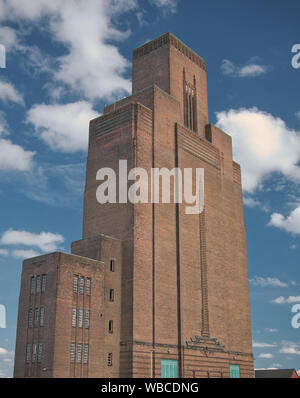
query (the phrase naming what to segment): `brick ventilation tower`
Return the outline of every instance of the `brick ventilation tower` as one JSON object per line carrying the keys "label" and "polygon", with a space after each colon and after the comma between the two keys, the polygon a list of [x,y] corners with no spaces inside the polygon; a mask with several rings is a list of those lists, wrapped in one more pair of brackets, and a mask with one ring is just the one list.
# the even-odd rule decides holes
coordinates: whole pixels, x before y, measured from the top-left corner
{"label": "brick ventilation tower", "polygon": [[[24,261],[20,294],[14,377],[254,377],[250,316],[246,242],[243,209],[240,166],[233,161],[231,137],[209,123],[208,113],[206,67],[205,61],[174,36],[168,33],[135,50],[133,56],[133,95],[105,108],[104,115],[91,121],[84,202],[83,239],[72,244],[71,254],[53,253]],[[119,173],[119,160],[128,160],[128,169],[139,167],[149,170],[153,168],[205,168],[205,210],[199,215],[186,215],[184,204],[141,204],[121,203],[100,205],[96,199],[96,190],[99,185],[95,175],[100,168],[109,167]]]}

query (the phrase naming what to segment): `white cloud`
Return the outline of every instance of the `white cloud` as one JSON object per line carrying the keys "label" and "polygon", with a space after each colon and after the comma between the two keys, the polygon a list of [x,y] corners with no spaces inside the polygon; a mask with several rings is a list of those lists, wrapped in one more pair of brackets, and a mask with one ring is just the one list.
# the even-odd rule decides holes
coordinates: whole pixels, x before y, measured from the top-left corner
{"label": "white cloud", "polygon": [[281,349],[280,347],[279,353],[283,354],[300,355],[300,344],[298,343],[291,342],[287,341],[283,341],[281,344]]}
{"label": "white cloud", "polygon": [[29,21],[33,24],[39,24],[44,17],[43,22],[48,21],[44,27],[50,31],[52,39],[64,45],[68,53],[58,58],[58,67],[52,70],[53,80],[64,84],[88,98],[93,100],[98,98],[110,100],[127,93],[131,91],[131,81],[124,76],[130,64],[113,43],[127,38],[130,32],[126,30],[121,30],[120,25],[116,21],[120,14],[136,10],[138,6],[137,0],[120,0],[116,1],[106,0],[88,0],[70,0],[63,2],[59,0],[38,0],[12,0],[8,2],[0,0],[0,9],[2,6],[2,12],[0,16],[1,20]]}
{"label": "white cloud", "polygon": [[[273,213],[270,220],[269,225],[272,226],[279,228],[291,233],[296,234],[300,234],[300,206],[299,206],[291,212],[289,216],[286,217],[281,214],[277,213]],[[290,248],[295,249],[296,247],[295,245]]]}
{"label": "white cloud", "polygon": [[64,242],[63,236],[59,234],[55,234],[48,232],[42,232],[39,234],[32,233],[25,231],[19,231],[10,229],[3,233],[0,242],[4,245],[21,245],[28,246],[37,247],[44,252],[55,251],[58,247],[59,244]]}
{"label": "white cloud", "polygon": [[[12,143],[11,141],[6,139],[0,138],[0,170],[8,170],[27,171],[31,169],[33,165],[33,158],[36,152],[27,151],[20,146]],[[0,136],[9,135],[8,126],[4,116],[3,112],[0,111]]]}
{"label": "white cloud", "polygon": [[0,170],[8,170],[27,171],[31,169],[33,165],[33,158],[36,152],[26,151],[20,146],[12,143],[10,140],[0,139]]}
{"label": "white cloud", "polygon": [[0,249],[0,256],[8,256],[9,255],[9,251],[5,249]]}
{"label": "white cloud", "polygon": [[295,131],[288,128],[283,120],[256,108],[246,109],[242,108],[237,110],[232,109],[228,111],[216,112],[217,121],[216,126],[232,136],[233,140],[233,149],[235,160],[241,164],[242,168],[243,189],[248,192],[252,192],[259,188],[265,179],[275,172],[279,172],[287,178],[299,182],[300,180],[300,170],[298,163],[300,160],[300,132]]}
{"label": "white cloud", "polygon": [[24,105],[24,102],[23,97],[15,88],[12,84],[3,80],[0,80],[0,99],[4,102],[8,102],[8,101],[22,105]]}
{"label": "white cloud", "polygon": [[291,354],[300,355],[300,350],[297,349],[293,347],[283,347],[285,348],[281,348],[279,352],[282,354]]}
{"label": "white cloud", "polygon": [[34,127],[37,135],[54,150],[58,150],[71,153],[80,150],[86,150],[88,143],[88,131],[89,121],[99,115],[96,111],[94,111],[91,104],[84,101],[61,105],[44,105],[46,104],[37,105],[30,109],[27,115],[27,122],[32,124]]}
{"label": "white cloud", "polygon": [[258,76],[262,74],[266,73],[267,68],[265,66],[254,64],[249,64],[251,65],[246,65],[240,68],[238,72],[240,77],[254,76]]}
{"label": "white cloud", "polygon": [[171,12],[174,13],[177,11],[178,1],[179,0],[151,0],[151,3],[157,7]]}
{"label": "white cloud", "polygon": [[13,256],[17,258],[24,259],[32,258],[37,257],[41,255],[41,253],[37,252],[34,250],[28,249],[30,250],[14,250],[12,253]]}
{"label": "white cloud", "polygon": [[296,114],[295,114],[300,120],[300,111],[296,112]]}
{"label": "white cloud", "polygon": [[244,205],[245,205],[251,208],[258,207],[262,206],[261,205],[260,201],[257,200],[251,197],[243,197],[243,199]]}
{"label": "white cloud", "polygon": [[[21,56],[17,58],[21,60],[22,66],[31,76],[33,71],[36,74],[40,74],[41,72],[45,72],[52,73],[55,62],[55,58],[50,56],[42,51],[39,47],[31,43],[27,45],[22,42],[30,30],[27,26],[24,30],[22,27],[18,26],[18,29],[13,29],[7,26],[2,26],[0,29],[0,42],[5,46],[6,50],[6,55],[8,56],[11,54],[17,54]],[[0,14],[0,21],[1,19],[1,12]]]}
{"label": "white cloud", "polygon": [[13,363],[14,353],[13,351],[9,351],[6,349],[2,347],[0,347],[0,361],[2,364],[6,364],[3,367],[3,369],[0,368],[0,378],[7,377],[11,377],[10,374],[10,370],[11,366]]}
{"label": "white cloud", "polygon": [[[7,52],[14,48],[16,46],[18,41],[16,31],[10,27],[4,26],[0,26],[0,43],[5,46]],[[1,12],[1,7],[0,10]]]}
{"label": "white cloud", "polygon": [[263,204],[258,200],[253,197],[249,196],[243,196],[243,201],[245,206],[252,208],[258,207],[261,210],[265,212],[269,212],[269,208],[267,204]]}
{"label": "white cloud", "polygon": [[11,377],[11,368],[13,364],[14,352],[12,351],[8,351],[7,349],[0,347],[0,363],[2,364],[3,368],[2,370],[0,367],[0,378]]}
{"label": "white cloud", "polygon": [[5,356],[9,354],[8,350],[4,349],[5,348],[0,347],[0,356]]}
{"label": "white cloud", "polygon": [[276,344],[265,343],[261,342],[257,342],[253,341],[253,348],[267,348],[276,347]]}
{"label": "white cloud", "polygon": [[269,277],[264,278],[264,277],[255,276],[252,280],[251,278],[250,281],[254,286],[267,287],[267,286],[280,287],[286,287],[289,285],[286,283],[281,281],[277,278]]}
{"label": "white cloud", "polygon": [[263,353],[259,354],[258,358],[266,359],[270,359],[274,357],[273,354],[269,353]]}
{"label": "white cloud", "polygon": [[267,69],[267,67],[266,66],[253,63],[252,64],[251,59],[247,64],[239,66],[234,65],[230,60],[225,59],[222,61],[221,68],[221,72],[225,75],[235,77],[255,77],[266,73]]}
{"label": "white cloud", "polygon": [[265,330],[270,333],[277,333],[278,331],[278,329],[270,328],[266,328]]}
{"label": "white cloud", "polygon": [[282,365],[278,363],[275,363],[271,365],[272,367],[276,368],[280,368]]}
{"label": "white cloud", "polygon": [[300,296],[290,296],[286,298],[285,298],[282,296],[281,296],[277,298],[273,300],[272,299],[272,303],[279,304],[299,303],[300,303]]}
{"label": "white cloud", "polygon": [[9,134],[7,121],[6,120],[5,115],[3,111],[0,111],[0,136],[7,135]]}

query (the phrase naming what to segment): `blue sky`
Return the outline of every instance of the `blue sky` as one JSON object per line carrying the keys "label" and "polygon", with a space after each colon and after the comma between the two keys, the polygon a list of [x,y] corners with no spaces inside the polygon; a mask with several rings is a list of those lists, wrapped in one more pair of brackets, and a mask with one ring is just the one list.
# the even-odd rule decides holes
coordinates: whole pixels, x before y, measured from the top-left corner
{"label": "blue sky", "polygon": [[244,191],[255,364],[256,368],[280,367],[300,369],[300,329],[292,329],[292,305],[300,302],[299,236],[300,232],[300,69],[294,69],[291,64],[293,44],[300,43],[300,5],[298,1],[214,0],[207,2],[196,0],[118,0],[82,0],[62,2],[58,0],[0,0],[0,43],[6,46],[7,68],[0,71],[0,303],[7,308],[7,329],[0,329],[0,376],[12,377],[19,288],[22,258],[55,250],[69,251],[70,242],[81,238],[83,192],[89,120],[102,112],[103,106],[129,94],[130,88],[132,50],[147,41],[168,31],[172,32],[206,60],[208,69],[208,85],[210,120],[233,137],[235,159],[242,165]]}

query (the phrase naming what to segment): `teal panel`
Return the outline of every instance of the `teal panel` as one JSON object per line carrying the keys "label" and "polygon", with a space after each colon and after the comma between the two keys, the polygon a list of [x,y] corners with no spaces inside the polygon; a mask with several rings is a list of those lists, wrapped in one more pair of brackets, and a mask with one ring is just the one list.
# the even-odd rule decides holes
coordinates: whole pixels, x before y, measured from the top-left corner
{"label": "teal panel", "polygon": [[161,360],[161,377],[164,378],[177,378],[178,376],[178,361],[174,360]]}
{"label": "teal panel", "polygon": [[240,378],[240,366],[238,365],[230,365],[230,378]]}

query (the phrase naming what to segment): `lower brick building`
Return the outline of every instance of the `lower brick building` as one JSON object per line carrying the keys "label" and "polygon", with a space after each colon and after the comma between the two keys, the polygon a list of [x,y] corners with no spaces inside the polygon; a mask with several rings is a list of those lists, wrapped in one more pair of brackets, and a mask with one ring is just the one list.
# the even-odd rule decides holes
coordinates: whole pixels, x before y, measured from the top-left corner
{"label": "lower brick building", "polygon": [[[55,253],[24,261],[20,296],[14,377],[254,377],[250,314],[247,258],[240,167],[233,159],[231,137],[208,122],[206,62],[174,36],[168,33],[135,50],[133,57],[133,92],[131,96],[106,107],[102,116],[91,121],[84,200],[83,239],[71,245],[71,254]],[[112,168],[118,178],[128,171],[118,169],[120,160],[127,160],[127,168],[160,169],[204,169],[204,210],[199,214],[186,214],[186,203],[132,203],[120,200],[113,203],[98,204],[96,193],[99,185],[97,174],[99,169]],[[170,177],[170,186],[174,191],[174,181]],[[193,181],[190,188],[196,189]]]}

